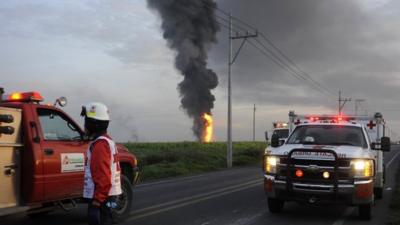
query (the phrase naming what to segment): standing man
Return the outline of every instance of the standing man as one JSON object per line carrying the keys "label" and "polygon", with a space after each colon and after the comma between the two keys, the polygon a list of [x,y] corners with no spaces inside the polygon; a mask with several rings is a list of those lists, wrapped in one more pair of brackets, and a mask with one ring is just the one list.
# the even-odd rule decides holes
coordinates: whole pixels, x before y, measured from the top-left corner
{"label": "standing man", "polygon": [[87,155],[85,165],[84,190],[83,197],[87,199],[89,203],[88,208],[88,215],[89,225],[108,225],[113,223],[113,209],[117,206],[116,201],[116,197],[122,193],[121,187],[120,168],[119,161],[115,158],[117,153],[117,148],[115,143],[107,133],[107,129],[110,121],[109,111],[105,105],[101,103],[90,103],[82,107],[81,116],[84,116],[85,120],[85,131],[92,140],[87,151]]}

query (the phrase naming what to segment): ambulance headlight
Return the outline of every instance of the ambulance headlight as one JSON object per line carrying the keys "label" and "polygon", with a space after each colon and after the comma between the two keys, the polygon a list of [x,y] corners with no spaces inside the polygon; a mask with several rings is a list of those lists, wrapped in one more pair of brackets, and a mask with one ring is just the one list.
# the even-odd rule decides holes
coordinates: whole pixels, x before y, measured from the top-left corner
{"label": "ambulance headlight", "polygon": [[264,158],[264,171],[267,173],[271,174],[275,174],[276,172],[277,165],[279,162],[279,158],[275,156],[270,156],[266,155]]}
{"label": "ambulance headlight", "polygon": [[359,178],[372,177],[374,173],[374,165],[373,160],[355,160],[351,161],[351,166],[354,176],[354,178]]}

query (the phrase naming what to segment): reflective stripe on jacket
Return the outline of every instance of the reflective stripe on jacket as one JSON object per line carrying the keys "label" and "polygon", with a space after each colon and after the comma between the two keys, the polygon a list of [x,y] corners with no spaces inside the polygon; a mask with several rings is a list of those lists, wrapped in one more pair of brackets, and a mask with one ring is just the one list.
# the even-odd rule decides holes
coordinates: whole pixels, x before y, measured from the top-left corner
{"label": "reflective stripe on jacket", "polygon": [[115,142],[106,136],[100,136],[90,144],[87,151],[87,155],[85,167],[84,188],[83,197],[98,200],[96,201],[102,202],[109,196],[114,196],[122,194],[121,186],[120,171],[120,167],[119,163],[115,157],[118,152],[116,146]]}

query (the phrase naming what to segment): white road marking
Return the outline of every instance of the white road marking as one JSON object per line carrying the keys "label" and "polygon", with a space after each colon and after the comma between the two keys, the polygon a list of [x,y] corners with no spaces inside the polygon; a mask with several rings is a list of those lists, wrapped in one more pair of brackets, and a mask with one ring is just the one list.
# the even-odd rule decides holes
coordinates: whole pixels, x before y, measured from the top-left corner
{"label": "white road marking", "polygon": [[339,219],[334,222],[333,225],[342,225],[346,219],[346,217],[350,216],[353,212],[354,211],[354,207],[348,207]]}
{"label": "white road marking", "polygon": [[238,220],[230,224],[233,225],[248,225],[252,224],[262,216],[266,213],[265,212],[261,212],[249,217],[241,218]]}
{"label": "white road marking", "polygon": [[389,162],[386,166],[386,168],[388,168],[394,160],[394,159],[398,158],[397,157],[400,153],[400,151],[397,153],[396,154]]}
{"label": "white road marking", "polygon": [[135,185],[135,188],[138,188],[147,186],[151,186],[160,184],[169,183],[174,183],[182,181],[191,180],[197,178],[206,176],[208,174],[201,174],[199,175],[195,175],[187,177],[177,178],[167,180],[151,182]]}
{"label": "white road marking", "polygon": [[[139,188],[143,187],[156,185],[161,184],[171,183],[175,183],[183,181],[194,180],[194,179],[209,176],[212,172],[209,172],[201,174],[186,176],[185,177],[171,178],[165,180],[157,181],[142,183],[135,185],[135,188]],[[229,175],[239,170],[243,170],[243,168],[232,168],[234,169],[229,169],[221,170],[213,173],[222,173],[220,174],[227,172],[228,174]]]}
{"label": "white road marking", "polygon": [[200,198],[211,195],[226,191],[232,190],[232,189],[244,187],[255,183],[259,184],[262,181],[258,180],[253,180],[247,182],[235,185],[230,186],[212,191],[183,198],[166,202],[148,207],[134,211],[130,212],[130,214],[134,214],[140,213],[167,206],[182,203],[180,202],[190,201],[197,198]]}
{"label": "white road marking", "polygon": [[[234,189],[229,190],[221,192],[218,192],[214,194],[199,198],[194,198],[184,199],[188,201],[184,202],[180,201],[173,201],[171,202],[176,202],[176,204],[166,204],[166,203],[155,206],[149,207],[145,209],[131,212],[133,216],[126,220],[129,221],[150,216],[155,214],[159,214],[160,213],[193,204],[212,199],[225,195],[244,190],[254,187],[259,186],[263,183],[259,181],[260,182],[250,182],[249,181],[247,185],[242,185]],[[144,212],[150,209],[156,209],[148,212]],[[205,193],[204,195],[208,194],[212,193],[211,192],[209,193]],[[162,207],[159,206],[163,206],[166,205],[168,206]],[[226,189],[228,188],[223,188]],[[222,190],[224,189],[219,189]]]}

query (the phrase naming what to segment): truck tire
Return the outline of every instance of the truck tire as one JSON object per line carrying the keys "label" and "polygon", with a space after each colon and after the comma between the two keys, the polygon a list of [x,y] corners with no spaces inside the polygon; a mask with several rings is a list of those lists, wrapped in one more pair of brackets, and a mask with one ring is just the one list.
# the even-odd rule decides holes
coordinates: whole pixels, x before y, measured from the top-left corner
{"label": "truck tire", "polygon": [[365,204],[359,205],[359,215],[362,220],[370,220],[372,216],[372,203],[368,203],[370,204]]}
{"label": "truck tire", "polygon": [[54,203],[45,203],[41,205],[43,206],[41,207],[27,212],[28,217],[29,217],[32,219],[40,219],[45,217],[50,213],[56,210],[55,205]]}
{"label": "truck tire", "polygon": [[284,205],[284,201],[279,199],[271,198],[266,199],[268,200],[268,207],[270,212],[273,213],[278,213],[282,211]]}
{"label": "truck tire", "polygon": [[48,210],[50,211],[46,211],[34,213],[29,213],[28,216],[29,217],[32,219],[36,220],[37,219],[41,219],[45,217],[51,212],[54,210]]}
{"label": "truck tire", "polygon": [[375,187],[374,189],[374,193],[375,199],[382,199],[383,197],[383,188],[381,187]]}
{"label": "truck tire", "polygon": [[126,219],[130,212],[132,207],[133,195],[133,190],[132,185],[128,178],[124,175],[121,175],[121,183],[122,193],[117,199],[117,207],[113,212],[115,222],[119,223]]}

